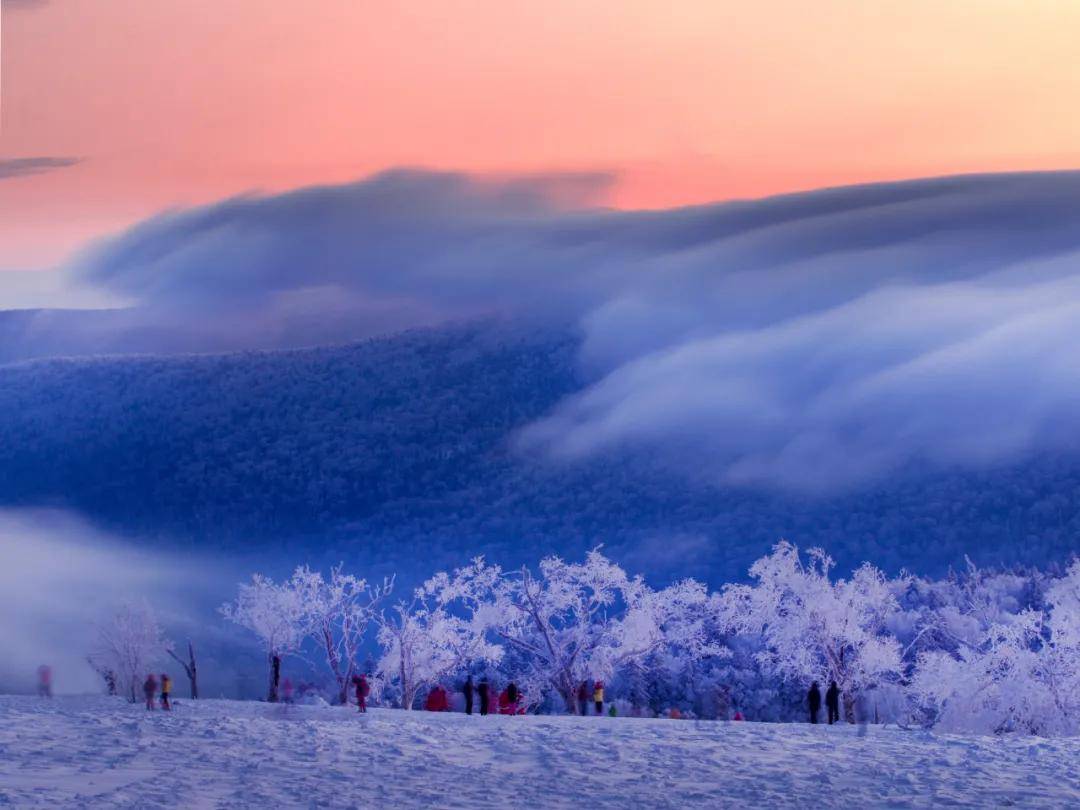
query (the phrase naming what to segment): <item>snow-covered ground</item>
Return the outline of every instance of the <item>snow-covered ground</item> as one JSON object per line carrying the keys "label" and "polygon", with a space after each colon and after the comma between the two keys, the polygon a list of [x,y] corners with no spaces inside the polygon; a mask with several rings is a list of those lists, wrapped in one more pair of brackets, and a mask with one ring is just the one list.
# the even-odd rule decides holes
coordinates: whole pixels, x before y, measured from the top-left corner
{"label": "snow-covered ground", "polygon": [[39,698],[0,696],[0,803],[18,807],[415,807],[419,808],[526,807],[776,807],[1080,806],[1080,739],[956,737],[872,726],[862,738],[855,727],[568,717],[485,717],[372,709],[366,716],[333,707],[288,707],[220,700],[182,701],[170,715],[102,697]]}

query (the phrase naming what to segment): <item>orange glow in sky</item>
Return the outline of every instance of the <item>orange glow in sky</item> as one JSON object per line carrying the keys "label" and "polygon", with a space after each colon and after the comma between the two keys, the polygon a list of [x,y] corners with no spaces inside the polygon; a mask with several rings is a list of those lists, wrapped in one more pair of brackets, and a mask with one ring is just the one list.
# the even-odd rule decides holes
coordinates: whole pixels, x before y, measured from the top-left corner
{"label": "orange glow in sky", "polygon": [[1069,0],[556,0],[50,0],[3,5],[1,160],[39,156],[79,157],[76,166],[0,180],[0,270],[50,266],[88,239],[170,206],[197,203],[248,190],[350,180],[389,166],[407,165],[481,172],[611,171],[620,176],[603,204],[658,207],[848,183],[960,172],[1080,167],[1080,3]]}

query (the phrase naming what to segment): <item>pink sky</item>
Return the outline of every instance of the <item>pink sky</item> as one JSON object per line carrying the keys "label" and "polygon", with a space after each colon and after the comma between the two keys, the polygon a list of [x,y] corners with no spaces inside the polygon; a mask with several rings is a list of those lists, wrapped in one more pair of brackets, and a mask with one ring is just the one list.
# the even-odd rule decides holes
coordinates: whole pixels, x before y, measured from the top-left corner
{"label": "pink sky", "polygon": [[202,202],[244,191],[348,180],[399,164],[480,172],[613,171],[621,176],[606,204],[657,207],[873,180],[963,172],[1080,167],[1080,59],[1077,55],[1080,3],[1063,0],[768,0],[734,3],[721,0],[383,0],[55,0],[10,7],[3,3],[1,158],[79,156],[78,166],[0,181],[0,270],[54,266],[83,242],[168,206]]}

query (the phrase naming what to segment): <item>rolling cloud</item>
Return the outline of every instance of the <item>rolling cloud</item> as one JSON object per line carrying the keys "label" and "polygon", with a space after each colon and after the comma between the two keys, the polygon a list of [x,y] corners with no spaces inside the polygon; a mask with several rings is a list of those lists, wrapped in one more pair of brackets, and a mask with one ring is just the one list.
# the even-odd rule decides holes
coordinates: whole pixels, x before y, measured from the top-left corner
{"label": "rolling cloud", "polygon": [[75,278],[179,323],[197,314],[217,331],[257,335],[283,322],[322,324],[320,339],[422,324],[491,313],[574,321],[583,333],[581,361],[596,382],[519,437],[522,449],[568,460],[622,448],[648,449],[718,481],[819,491],[869,482],[911,462],[978,467],[1080,442],[1080,261],[1080,172],[966,176],[846,188],[674,210],[622,212],[583,207],[609,178],[589,175],[487,182],[459,175],[397,170],[354,184],[232,199],[206,207],[165,213],[89,250],[69,268]]}

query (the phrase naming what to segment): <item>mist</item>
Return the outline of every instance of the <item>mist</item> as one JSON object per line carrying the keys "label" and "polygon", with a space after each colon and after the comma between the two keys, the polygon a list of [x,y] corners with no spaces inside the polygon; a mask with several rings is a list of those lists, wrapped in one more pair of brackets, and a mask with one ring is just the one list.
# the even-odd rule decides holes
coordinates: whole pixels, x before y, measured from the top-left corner
{"label": "mist", "polygon": [[[235,662],[214,661],[231,643],[232,631],[212,618],[213,608],[230,595],[230,586],[237,579],[226,564],[143,549],[104,534],[69,513],[44,510],[0,510],[0,623],[0,693],[34,691],[37,668],[44,663],[52,667],[56,693],[102,692],[104,685],[85,660],[95,643],[95,623],[108,620],[122,603],[147,601],[168,636],[180,646],[190,635],[210,665],[203,667],[207,695],[233,686]],[[184,678],[172,660],[162,659],[162,668],[175,673],[179,694],[185,694]]]}
{"label": "mist", "polygon": [[[65,269],[77,284],[132,303],[96,326],[111,351],[216,350],[337,342],[418,326],[489,315],[570,324],[583,335],[579,363],[592,384],[517,437],[520,452],[566,463],[614,450],[644,449],[670,459],[674,468],[721,483],[826,493],[870,484],[909,464],[970,469],[1020,459],[1050,448],[1070,450],[1080,441],[1080,377],[1072,348],[1080,333],[1080,172],[966,176],[862,186],[662,211],[615,211],[588,207],[610,178],[591,174],[495,181],[443,173],[395,170],[352,184],[236,198],[197,208],[166,212],[86,250]],[[38,345],[67,328],[38,324]]]}

